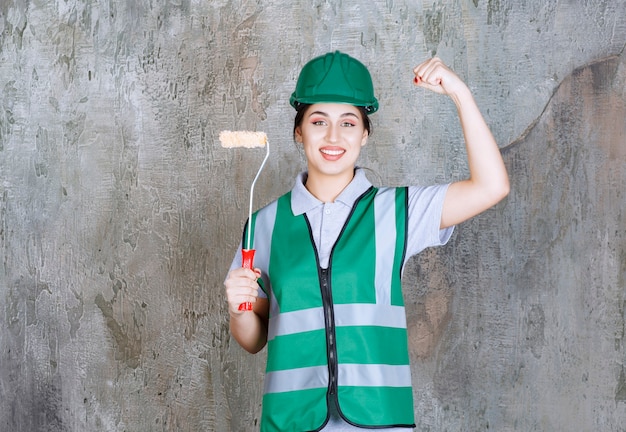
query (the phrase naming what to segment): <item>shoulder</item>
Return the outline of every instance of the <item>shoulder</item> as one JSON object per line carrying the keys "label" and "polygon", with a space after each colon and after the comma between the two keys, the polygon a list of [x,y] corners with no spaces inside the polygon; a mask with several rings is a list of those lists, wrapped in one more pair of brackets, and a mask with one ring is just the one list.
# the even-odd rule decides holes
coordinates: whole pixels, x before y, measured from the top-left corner
{"label": "shoulder", "polygon": [[434,184],[436,185],[420,186],[408,186],[407,188],[408,198],[410,202],[415,202],[417,201],[427,203],[433,201],[433,200],[438,201],[443,200],[450,184]]}

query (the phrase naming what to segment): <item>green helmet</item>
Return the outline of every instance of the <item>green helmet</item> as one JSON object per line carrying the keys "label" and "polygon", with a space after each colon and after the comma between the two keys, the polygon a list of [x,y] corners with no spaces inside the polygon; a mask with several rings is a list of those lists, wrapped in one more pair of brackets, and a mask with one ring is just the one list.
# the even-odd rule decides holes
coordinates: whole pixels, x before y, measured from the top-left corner
{"label": "green helmet", "polygon": [[344,103],[364,107],[369,114],[376,112],[379,106],[378,102],[374,95],[372,80],[368,70],[361,62],[339,51],[335,51],[310,60],[303,68],[299,76],[296,87],[290,98],[290,104],[297,109],[300,104],[329,103]]}

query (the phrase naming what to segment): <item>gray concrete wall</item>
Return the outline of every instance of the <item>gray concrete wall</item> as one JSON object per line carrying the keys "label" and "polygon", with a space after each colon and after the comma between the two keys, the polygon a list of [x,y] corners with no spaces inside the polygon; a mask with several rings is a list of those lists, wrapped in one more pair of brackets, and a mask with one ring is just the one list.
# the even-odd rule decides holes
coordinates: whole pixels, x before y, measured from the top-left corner
{"label": "gray concrete wall", "polygon": [[131,1],[1,0],[0,13],[0,431],[252,431],[258,429],[264,357],[245,354],[229,337],[222,282],[240,236],[247,209],[247,189],[263,155],[263,150],[224,150],[216,142],[222,129],[264,130],[271,139],[273,155],[258,185],[256,207],[268,202],[289,189],[304,160],[290,136],[293,114],[287,102],[300,67],[311,57],[333,49],[345,50],[370,65],[381,103],[381,111],[373,116],[374,133],[359,162],[373,170],[372,181],[391,185],[451,181],[467,175],[463,144],[452,102],[412,87],[411,67],[436,53],[469,83],[502,149],[514,187],[509,197],[492,210],[460,226],[448,246],[427,251],[410,262],[405,275],[415,387],[416,418],[420,431],[626,431],[626,73],[626,1],[403,0],[344,1]]}

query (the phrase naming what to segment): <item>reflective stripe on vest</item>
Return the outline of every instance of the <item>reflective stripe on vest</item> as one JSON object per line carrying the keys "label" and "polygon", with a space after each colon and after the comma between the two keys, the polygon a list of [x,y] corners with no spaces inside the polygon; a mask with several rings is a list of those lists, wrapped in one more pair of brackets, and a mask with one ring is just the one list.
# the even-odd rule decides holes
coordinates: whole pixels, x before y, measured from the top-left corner
{"label": "reflective stripe on vest", "polygon": [[[328,404],[337,401],[341,414],[352,423],[365,426],[413,426],[413,404],[404,308],[400,283],[406,236],[406,188],[371,188],[356,203],[331,253],[328,272],[330,291],[323,295],[321,285],[325,272],[321,270],[307,219],[304,215],[294,216],[291,210],[291,193],[287,194],[257,213],[252,221],[257,252],[255,264],[268,274],[271,285],[264,287],[270,298],[270,315],[268,333],[268,356],[261,426],[261,431],[288,430],[317,430],[325,424],[328,414]],[[336,387],[331,381],[337,376]]]}
{"label": "reflective stripe on vest", "polygon": [[[370,386],[393,387],[402,387],[411,382],[411,373],[409,365],[380,365],[358,364],[339,364],[338,369],[338,385],[343,386]],[[308,368],[269,372],[266,381],[265,393],[277,393],[324,387],[328,386],[328,366],[317,366]]]}
{"label": "reflective stripe on vest", "polygon": [[[404,307],[387,305],[371,304],[341,304],[334,305],[336,326],[376,326],[406,328],[405,312]],[[308,331],[324,329],[323,311],[321,307],[283,313],[271,318],[269,327],[268,340],[272,340],[277,336],[281,336]]]}

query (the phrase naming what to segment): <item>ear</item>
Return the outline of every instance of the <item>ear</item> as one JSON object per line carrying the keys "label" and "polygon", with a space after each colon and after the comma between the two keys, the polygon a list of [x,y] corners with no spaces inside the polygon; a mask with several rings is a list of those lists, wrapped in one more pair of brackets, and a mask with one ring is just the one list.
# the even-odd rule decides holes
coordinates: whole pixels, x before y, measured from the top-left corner
{"label": "ear", "polygon": [[301,127],[299,126],[295,128],[294,134],[294,138],[297,143],[302,144],[303,142]]}
{"label": "ear", "polygon": [[365,129],[364,129],[361,143],[361,147],[365,146],[367,143],[367,142],[369,135],[368,131]]}

